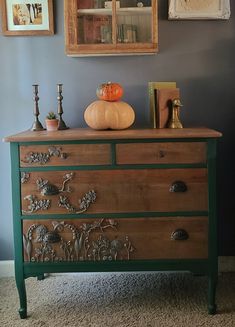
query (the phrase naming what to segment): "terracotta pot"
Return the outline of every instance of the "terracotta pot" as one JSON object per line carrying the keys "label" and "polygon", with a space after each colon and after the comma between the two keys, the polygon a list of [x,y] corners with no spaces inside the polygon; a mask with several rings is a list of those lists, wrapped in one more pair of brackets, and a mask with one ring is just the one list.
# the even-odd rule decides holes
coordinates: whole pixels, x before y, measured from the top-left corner
{"label": "terracotta pot", "polygon": [[47,131],[56,131],[58,129],[58,125],[59,121],[58,119],[47,119],[45,120],[46,126]]}

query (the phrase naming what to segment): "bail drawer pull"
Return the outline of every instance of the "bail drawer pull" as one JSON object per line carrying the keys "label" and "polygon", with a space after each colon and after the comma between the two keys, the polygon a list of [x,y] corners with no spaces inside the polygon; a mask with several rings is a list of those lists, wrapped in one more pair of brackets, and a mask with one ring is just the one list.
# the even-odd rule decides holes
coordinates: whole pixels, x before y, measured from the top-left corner
{"label": "bail drawer pull", "polygon": [[171,235],[171,240],[177,240],[175,241],[179,240],[179,241],[183,240],[187,240],[189,237],[188,232],[183,229],[178,229],[174,231]]}
{"label": "bail drawer pull", "polygon": [[175,181],[175,183],[174,181],[170,187],[169,191],[171,192],[178,193],[182,193],[187,191],[187,185],[182,181]]}

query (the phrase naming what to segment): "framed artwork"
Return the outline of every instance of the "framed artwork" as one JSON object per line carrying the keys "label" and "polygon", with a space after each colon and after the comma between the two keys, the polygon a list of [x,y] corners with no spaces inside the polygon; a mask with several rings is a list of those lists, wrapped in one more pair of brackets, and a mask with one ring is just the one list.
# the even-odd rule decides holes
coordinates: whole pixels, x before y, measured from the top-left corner
{"label": "framed artwork", "polygon": [[50,35],[54,34],[53,7],[53,0],[0,0],[1,5],[2,17],[2,29],[3,35],[10,36],[19,36]]}
{"label": "framed artwork", "polygon": [[189,19],[187,20],[194,19],[225,19],[223,20],[229,19],[230,15],[230,0],[169,0],[168,18],[177,20],[178,19]]}

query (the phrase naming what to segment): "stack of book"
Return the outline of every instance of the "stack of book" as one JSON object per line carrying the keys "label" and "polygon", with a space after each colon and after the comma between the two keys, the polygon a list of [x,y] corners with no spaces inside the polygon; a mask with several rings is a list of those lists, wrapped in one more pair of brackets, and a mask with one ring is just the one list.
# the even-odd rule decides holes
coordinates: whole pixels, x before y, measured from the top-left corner
{"label": "stack of book", "polygon": [[112,22],[110,16],[102,15],[83,15],[78,17],[78,43],[81,44],[87,44],[106,43],[110,43],[112,39],[112,30],[111,26]]}
{"label": "stack of book", "polygon": [[112,29],[111,25],[101,25],[100,28],[101,39],[101,43],[112,43]]}
{"label": "stack of book", "polygon": [[[122,43],[133,43],[137,42],[137,27],[136,25],[128,24],[121,24],[117,26],[117,42]],[[101,43],[111,43],[112,41],[112,33],[111,24],[107,25],[107,24],[100,27],[101,31]]]}
{"label": "stack of book", "polygon": [[78,9],[89,9],[94,8],[95,1],[93,0],[79,0],[78,3]]}
{"label": "stack of book", "polygon": [[176,88],[176,82],[149,82],[149,89],[150,111],[150,116],[151,124],[153,128],[166,128],[171,115],[172,104],[172,100],[180,98],[180,92],[179,88]]}
{"label": "stack of book", "polygon": [[[112,43],[112,23],[111,16],[103,15],[82,15],[78,17],[78,44],[87,44],[108,43]],[[121,24],[117,26],[117,42],[122,43],[133,43],[137,42],[137,26],[130,24]]]}
{"label": "stack of book", "polygon": [[136,25],[128,24],[119,24],[117,28],[117,41],[120,43],[133,43],[137,42],[137,27]]}

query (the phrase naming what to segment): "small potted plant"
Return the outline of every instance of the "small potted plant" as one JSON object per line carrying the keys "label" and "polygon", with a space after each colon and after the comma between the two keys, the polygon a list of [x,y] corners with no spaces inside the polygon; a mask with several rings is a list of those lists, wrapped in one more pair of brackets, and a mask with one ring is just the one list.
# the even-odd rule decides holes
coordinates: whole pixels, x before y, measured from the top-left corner
{"label": "small potted plant", "polygon": [[49,131],[54,131],[58,129],[58,125],[59,121],[57,118],[56,114],[55,113],[51,111],[51,113],[50,111],[46,117],[45,124],[46,122],[46,129]]}

